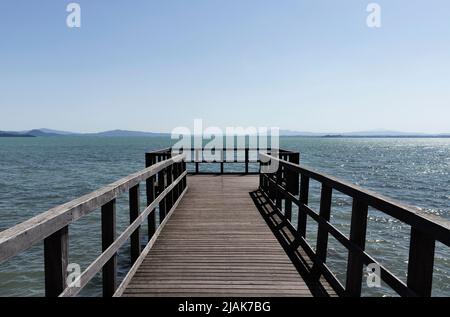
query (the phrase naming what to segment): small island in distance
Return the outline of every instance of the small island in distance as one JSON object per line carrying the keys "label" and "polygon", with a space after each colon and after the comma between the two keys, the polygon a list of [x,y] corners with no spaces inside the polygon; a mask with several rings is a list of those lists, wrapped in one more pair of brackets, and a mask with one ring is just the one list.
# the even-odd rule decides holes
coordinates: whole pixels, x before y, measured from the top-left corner
{"label": "small island in distance", "polygon": [[[341,133],[324,133],[308,132],[285,130],[280,130],[280,136],[285,137],[309,137],[314,138],[318,137],[323,138],[450,138],[450,133],[431,134],[423,133],[414,133],[394,131],[384,130],[379,130]],[[118,129],[94,133],[81,133],[55,130],[43,128],[35,129],[23,131],[4,131],[0,130],[0,137],[53,137],[76,136],[118,137],[157,137],[170,136],[170,133],[160,132],[150,132],[138,131],[122,130]]]}

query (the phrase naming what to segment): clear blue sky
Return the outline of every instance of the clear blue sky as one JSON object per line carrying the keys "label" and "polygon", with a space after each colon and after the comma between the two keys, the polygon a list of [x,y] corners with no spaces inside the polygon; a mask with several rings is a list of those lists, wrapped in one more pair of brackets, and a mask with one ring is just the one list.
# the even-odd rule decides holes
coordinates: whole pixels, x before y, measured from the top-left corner
{"label": "clear blue sky", "polygon": [[352,0],[123,0],[79,0],[82,10],[82,29],[69,29],[66,25],[66,5],[71,1],[57,0],[0,0],[0,130],[19,130],[44,127],[85,132],[119,128],[123,129],[153,131],[170,131],[177,126],[192,126],[194,118],[203,118],[206,125],[229,126],[278,126],[282,128],[306,131],[336,132],[384,129],[424,132],[450,132],[450,0],[396,0],[376,1],[382,6],[382,29],[371,29],[366,26],[366,5],[374,1]]}

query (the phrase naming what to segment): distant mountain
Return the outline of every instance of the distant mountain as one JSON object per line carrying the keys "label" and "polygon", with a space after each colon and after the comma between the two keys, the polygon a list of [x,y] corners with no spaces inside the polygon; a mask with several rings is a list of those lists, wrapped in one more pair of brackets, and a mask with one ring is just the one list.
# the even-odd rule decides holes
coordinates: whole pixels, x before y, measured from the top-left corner
{"label": "distant mountain", "polygon": [[35,129],[23,131],[1,131],[3,135],[8,134],[16,136],[20,136],[25,137],[23,136],[42,137],[56,136],[73,135],[77,135],[74,133],[70,132],[47,129],[41,128],[43,129]]}
{"label": "distant mountain", "polygon": [[23,133],[14,132],[0,131],[0,137],[34,137],[34,135]]}
{"label": "distant mountain", "polygon": [[29,132],[34,131],[39,131],[46,134],[61,135],[77,135],[78,133],[71,132],[65,131],[56,130],[43,128],[39,128],[41,129],[32,130]]}
{"label": "distant mountain", "polygon": [[94,136],[113,137],[147,137],[162,136],[166,136],[170,134],[166,133],[162,133],[146,132],[139,131],[119,130],[110,130],[112,131],[108,131],[96,133],[83,134],[86,135]]}
{"label": "distant mountain", "polygon": [[140,131],[114,130],[95,133],[79,133],[64,131],[55,130],[43,128],[39,129],[35,129],[24,131],[0,131],[0,137],[13,136],[19,137],[21,136],[50,137],[73,136],[88,136],[111,137],[145,137],[166,136],[171,134],[165,133],[144,132]]}
{"label": "distant mountain", "polygon": [[25,133],[25,134],[29,134],[38,137],[43,137],[56,136],[60,136],[61,134],[49,132],[46,132],[42,130],[38,129],[34,129]]}

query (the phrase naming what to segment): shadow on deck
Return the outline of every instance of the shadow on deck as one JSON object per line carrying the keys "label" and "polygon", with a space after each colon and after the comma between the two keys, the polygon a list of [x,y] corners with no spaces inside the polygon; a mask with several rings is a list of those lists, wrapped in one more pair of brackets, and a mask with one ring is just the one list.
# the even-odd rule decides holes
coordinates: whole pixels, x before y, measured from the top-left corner
{"label": "shadow on deck", "polygon": [[256,207],[266,221],[273,233],[276,237],[290,259],[309,288],[313,296],[318,297],[323,297],[336,296],[335,292],[325,279],[323,277],[318,269],[314,267],[313,262],[310,258],[298,244],[294,233],[291,232],[285,225],[285,221],[280,217],[272,203],[258,190],[250,193],[250,195],[254,202]]}

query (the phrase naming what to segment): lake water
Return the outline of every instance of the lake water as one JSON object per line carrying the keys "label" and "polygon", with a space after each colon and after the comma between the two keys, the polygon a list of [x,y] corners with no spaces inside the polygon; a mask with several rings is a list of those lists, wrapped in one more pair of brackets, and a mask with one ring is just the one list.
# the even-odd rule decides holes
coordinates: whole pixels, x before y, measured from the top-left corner
{"label": "lake water", "polygon": [[[0,232],[46,210],[99,188],[144,167],[144,151],[171,146],[171,139],[162,137],[140,138],[56,137],[52,138],[0,138]],[[450,219],[450,139],[340,139],[287,137],[280,140],[280,147],[301,152],[301,162],[318,170],[362,186],[444,218]],[[406,281],[409,239],[409,227],[374,210],[369,210],[367,251],[401,279]],[[0,296],[44,296],[43,255],[42,243],[0,265]],[[70,262],[80,264],[83,270],[101,253],[100,226],[100,215],[97,210],[70,226]],[[433,292],[433,296],[450,296],[450,249],[437,242],[436,250]],[[345,234],[349,234],[351,200],[333,191],[332,222]],[[331,237],[328,261],[330,267],[340,280],[344,283],[347,252]],[[127,194],[118,199],[117,219],[118,232],[124,231],[128,223]],[[101,276],[99,273],[80,294],[86,296],[101,296]],[[119,251],[119,281],[129,268],[129,253],[127,245]],[[376,289],[363,288],[364,295],[379,296],[392,296],[392,292],[384,286]],[[318,211],[319,185],[312,182],[310,197],[312,207]],[[317,227],[309,220],[307,238],[314,247]],[[144,224],[143,236],[147,230]]]}

